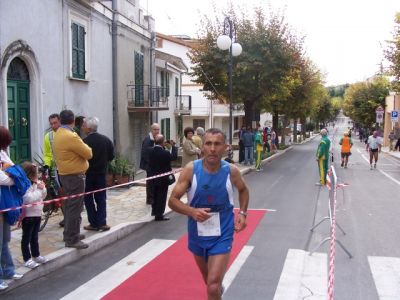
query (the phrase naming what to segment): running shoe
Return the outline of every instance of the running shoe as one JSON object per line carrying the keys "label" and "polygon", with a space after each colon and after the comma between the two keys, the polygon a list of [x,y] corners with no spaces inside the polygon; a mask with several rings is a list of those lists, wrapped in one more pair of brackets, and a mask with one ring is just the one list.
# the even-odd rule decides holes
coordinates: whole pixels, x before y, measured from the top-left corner
{"label": "running shoe", "polygon": [[39,257],[34,257],[33,259],[36,263],[43,264],[47,262],[48,260],[46,257],[42,256],[37,256]]}
{"label": "running shoe", "polygon": [[0,290],[4,290],[8,288],[8,284],[4,281],[0,283]]}
{"label": "running shoe", "polygon": [[30,259],[27,261],[26,261],[24,265],[25,265],[25,267],[32,269],[33,269],[39,266],[40,264],[35,261],[32,258]]}

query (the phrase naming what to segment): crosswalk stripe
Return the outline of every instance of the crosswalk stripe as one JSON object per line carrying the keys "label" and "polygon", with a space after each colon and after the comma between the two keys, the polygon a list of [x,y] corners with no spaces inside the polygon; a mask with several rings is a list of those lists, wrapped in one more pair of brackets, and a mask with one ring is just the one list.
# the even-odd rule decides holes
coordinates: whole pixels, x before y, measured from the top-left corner
{"label": "crosswalk stripe", "polygon": [[375,284],[380,300],[391,300],[400,299],[400,258],[391,257],[387,257],[369,256],[368,259],[373,276]]}
{"label": "crosswalk stripe", "polygon": [[169,247],[176,242],[173,240],[153,239],[109,268],[75,290],[62,298],[62,300],[68,300],[83,299],[88,300],[101,298],[139,270]]}
{"label": "crosswalk stripe", "polygon": [[226,273],[223,281],[223,285],[225,289],[225,292],[229,287],[247,259],[250,255],[254,248],[254,246],[244,246],[233,263],[232,264]]}
{"label": "crosswalk stripe", "polygon": [[275,294],[274,299],[275,300],[312,299],[327,299],[327,254],[323,253],[314,253],[311,257],[307,251],[293,249],[289,249]]}

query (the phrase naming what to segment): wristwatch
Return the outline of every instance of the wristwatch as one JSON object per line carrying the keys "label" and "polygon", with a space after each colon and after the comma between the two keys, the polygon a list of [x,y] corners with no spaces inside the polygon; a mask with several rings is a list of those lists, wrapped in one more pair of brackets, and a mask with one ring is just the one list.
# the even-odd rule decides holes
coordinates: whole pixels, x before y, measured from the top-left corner
{"label": "wristwatch", "polygon": [[243,211],[239,211],[239,215],[241,215],[245,217],[247,217],[248,213],[247,215],[247,212]]}

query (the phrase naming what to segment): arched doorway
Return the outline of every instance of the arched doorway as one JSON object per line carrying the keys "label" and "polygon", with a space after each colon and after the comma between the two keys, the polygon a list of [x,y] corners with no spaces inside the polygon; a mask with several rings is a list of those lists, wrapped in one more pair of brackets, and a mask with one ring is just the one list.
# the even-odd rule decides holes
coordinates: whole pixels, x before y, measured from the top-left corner
{"label": "arched doorway", "polygon": [[31,160],[30,131],[30,109],[29,105],[30,101],[29,84],[30,82],[28,69],[24,61],[17,57],[16,57],[10,63],[7,73],[7,95],[8,117],[8,127],[13,137],[13,141],[10,147],[10,157],[15,162],[19,162],[25,160]]}

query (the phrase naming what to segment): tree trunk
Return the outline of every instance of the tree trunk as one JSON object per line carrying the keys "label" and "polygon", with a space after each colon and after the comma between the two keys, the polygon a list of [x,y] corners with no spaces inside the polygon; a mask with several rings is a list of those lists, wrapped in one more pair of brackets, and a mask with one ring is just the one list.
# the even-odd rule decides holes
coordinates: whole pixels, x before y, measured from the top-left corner
{"label": "tree trunk", "polygon": [[294,119],[293,130],[293,142],[297,143],[297,118]]}

